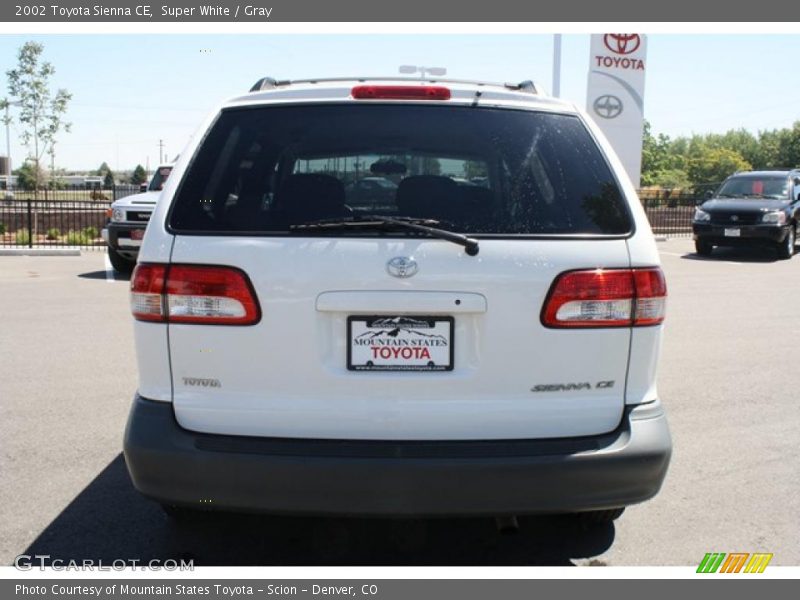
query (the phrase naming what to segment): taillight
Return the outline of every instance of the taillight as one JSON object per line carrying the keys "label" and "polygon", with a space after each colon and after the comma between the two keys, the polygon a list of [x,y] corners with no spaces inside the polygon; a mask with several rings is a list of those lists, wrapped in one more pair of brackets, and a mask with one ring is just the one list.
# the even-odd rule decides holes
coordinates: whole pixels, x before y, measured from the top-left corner
{"label": "taillight", "polygon": [[131,279],[131,310],[135,319],[146,321],[164,321],[163,297],[166,269],[166,265],[152,264],[140,264],[134,269]]}
{"label": "taillight", "polygon": [[254,291],[247,275],[241,270],[231,267],[187,265],[167,265],[141,264],[136,267],[131,280],[131,307],[134,318],[141,320],[180,323],[234,325],[251,325],[260,321],[260,310]]}
{"label": "taillight", "polygon": [[451,92],[449,88],[438,86],[403,86],[381,85],[365,85],[352,87],[351,94],[354,99],[387,99],[410,100],[449,100],[451,96]]}
{"label": "taillight", "polygon": [[572,271],[561,274],[556,280],[550,290],[541,315],[542,323],[547,327],[562,328],[623,327],[656,325],[664,321],[667,290],[663,273],[660,268],[637,268],[633,269],[603,269]]}

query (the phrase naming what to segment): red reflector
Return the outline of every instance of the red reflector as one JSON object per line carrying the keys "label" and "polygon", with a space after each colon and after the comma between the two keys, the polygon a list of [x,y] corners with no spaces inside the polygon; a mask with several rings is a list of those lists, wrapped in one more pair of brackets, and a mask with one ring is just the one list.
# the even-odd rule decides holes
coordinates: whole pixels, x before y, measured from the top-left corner
{"label": "red reflector", "polygon": [[414,100],[449,100],[451,97],[451,92],[449,88],[438,86],[387,86],[366,85],[352,87],[351,94],[354,99],[391,99]]}
{"label": "red reflector", "polygon": [[638,269],[586,270],[563,273],[555,281],[544,305],[541,316],[542,322],[546,327],[561,328],[624,327],[660,324],[664,319],[665,302],[667,293],[665,279],[660,268]]}
{"label": "red reflector", "polygon": [[132,277],[131,292],[131,308],[134,317],[139,320],[178,323],[250,325],[260,321],[260,308],[247,275],[241,270],[231,267],[184,265],[164,265],[142,264],[137,266]]}

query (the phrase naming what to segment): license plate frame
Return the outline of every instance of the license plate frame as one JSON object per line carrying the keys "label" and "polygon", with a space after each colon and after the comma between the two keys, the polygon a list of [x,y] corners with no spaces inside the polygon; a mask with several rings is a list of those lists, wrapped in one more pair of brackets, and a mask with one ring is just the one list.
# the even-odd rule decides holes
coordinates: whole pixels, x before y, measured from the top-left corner
{"label": "license plate frame", "polygon": [[[447,372],[454,370],[454,349],[455,325],[453,316],[437,315],[350,315],[347,319],[347,353],[346,366],[349,371],[368,372]],[[363,344],[354,354],[354,336],[364,336],[369,333],[378,333],[385,330],[387,338],[380,335],[367,339],[390,338],[395,341],[406,340],[414,340],[421,332],[420,340],[426,343],[418,346],[383,345]],[[363,354],[360,350],[365,347],[387,347],[391,349],[399,348],[399,352],[408,347],[416,356],[409,359],[400,356],[393,363],[391,358],[386,359],[377,357],[373,360],[364,361]],[[442,365],[441,359],[425,361],[425,357],[417,357],[422,352],[421,348],[427,348],[429,357],[446,355],[448,361]],[[392,336],[388,334],[395,329],[403,330]],[[442,336],[441,327],[446,329],[448,335]],[[401,320],[394,324],[390,320]],[[427,328],[421,323],[428,323]]]}

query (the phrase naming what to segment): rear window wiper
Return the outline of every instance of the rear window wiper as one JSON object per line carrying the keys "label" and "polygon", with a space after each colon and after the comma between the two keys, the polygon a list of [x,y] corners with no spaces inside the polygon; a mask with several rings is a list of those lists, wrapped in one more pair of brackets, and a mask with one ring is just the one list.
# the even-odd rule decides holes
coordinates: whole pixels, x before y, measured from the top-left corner
{"label": "rear window wiper", "polygon": [[476,256],[479,251],[479,245],[477,240],[461,234],[436,227],[443,223],[435,219],[429,219],[409,217],[388,217],[376,215],[364,215],[330,219],[322,219],[289,226],[290,231],[296,232],[311,231],[318,231],[327,229],[354,228],[399,228],[426,234],[430,236],[448,241],[463,246],[468,256]]}

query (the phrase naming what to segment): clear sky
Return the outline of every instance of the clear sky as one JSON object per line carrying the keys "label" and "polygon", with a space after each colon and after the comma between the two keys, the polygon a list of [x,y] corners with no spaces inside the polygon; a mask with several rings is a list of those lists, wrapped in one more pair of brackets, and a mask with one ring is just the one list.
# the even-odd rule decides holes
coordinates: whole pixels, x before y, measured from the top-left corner
{"label": "clear sky", "polygon": [[[30,35],[0,35],[0,97],[6,96],[7,80],[5,73],[15,65],[17,49],[28,39],[45,44],[45,58],[55,65],[54,87],[66,87],[73,95],[67,118],[73,124],[71,133],[60,135],[55,165],[69,169],[95,169],[104,161],[116,170],[157,162],[161,138],[170,157],[179,152],[205,115],[220,100],[246,91],[258,78],[267,75],[281,79],[352,75],[395,75],[400,64],[447,67],[449,77],[495,81],[537,80],[550,89],[552,76],[552,34],[327,35],[205,35],[183,34],[141,35]],[[725,131],[734,127],[755,131],[789,126],[800,117],[800,89],[796,72],[800,59],[800,35],[651,34],[649,38],[644,112],[655,132],[675,135]],[[563,36],[562,97],[584,106],[589,59],[589,35],[577,34]],[[11,153],[17,166],[26,151],[17,143],[18,128],[11,126]],[[5,154],[5,134],[0,127],[0,154]]]}

